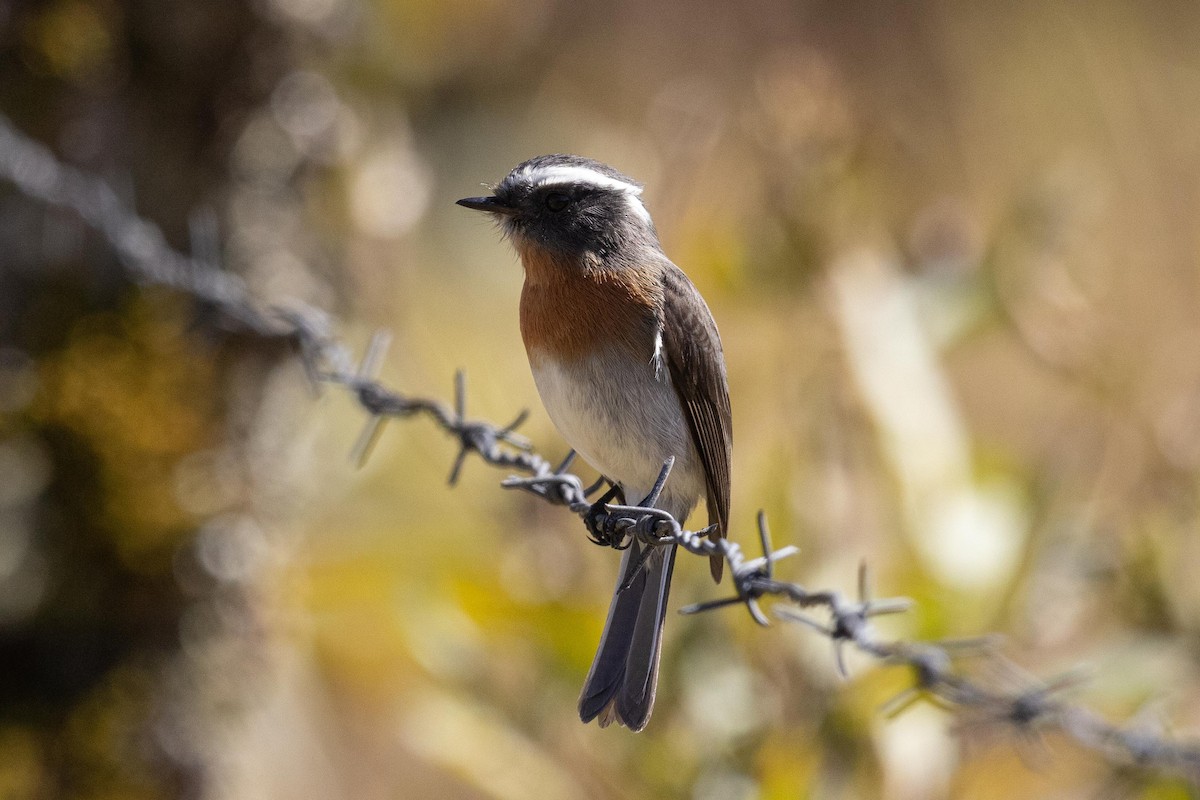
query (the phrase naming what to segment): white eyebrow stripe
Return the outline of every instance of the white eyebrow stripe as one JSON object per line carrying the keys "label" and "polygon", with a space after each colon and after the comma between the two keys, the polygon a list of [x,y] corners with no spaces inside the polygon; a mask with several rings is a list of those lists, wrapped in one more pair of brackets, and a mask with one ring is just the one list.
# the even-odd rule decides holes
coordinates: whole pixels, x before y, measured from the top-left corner
{"label": "white eyebrow stripe", "polygon": [[638,195],[633,193],[626,193],[627,205],[632,212],[648,224],[652,224],[652,220],[648,211]]}
{"label": "white eyebrow stripe", "polygon": [[524,179],[529,181],[532,185],[540,187],[563,184],[581,184],[618,191],[625,195],[629,210],[648,224],[653,224],[650,215],[640,198],[642,188],[634,184],[611,177],[588,167],[576,166],[550,166],[536,169],[527,168],[522,171]]}
{"label": "white eyebrow stripe", "polygon": [[641,187],[609,176],[588,167],[574,166],[552,166],[533,170],[526,177],[533,184],[539,186],[574,183],[588,184],[596,187],[626,192],[636,196],[642,193]]}

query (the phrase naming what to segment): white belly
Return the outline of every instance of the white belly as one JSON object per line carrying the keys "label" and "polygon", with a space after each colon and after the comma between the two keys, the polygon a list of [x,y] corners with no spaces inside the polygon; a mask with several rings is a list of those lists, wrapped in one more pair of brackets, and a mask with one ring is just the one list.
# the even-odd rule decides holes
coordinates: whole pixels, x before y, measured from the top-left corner
{"label": "white belly", "polygon": [[[656,370],[650,361],[638,369],[627,369],[628,356],[605,354],[564,364],[544,354],[531,352],[533,376],[546,410],[566,442],[606,477],[623,485],[629,503],[638,503],[652,487],[666,458],[674,456],[676,461],[659,505],[682,520],[704,492],[704,474],[667,369]],[[626,368],[612,366],[616,357]]]}

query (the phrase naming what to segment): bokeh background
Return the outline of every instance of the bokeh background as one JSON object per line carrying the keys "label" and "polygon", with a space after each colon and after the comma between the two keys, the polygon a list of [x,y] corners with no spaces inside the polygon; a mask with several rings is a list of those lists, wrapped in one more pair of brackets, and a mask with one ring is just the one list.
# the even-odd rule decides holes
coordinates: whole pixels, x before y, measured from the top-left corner
{"label": "bokeh background", "polygon": [[[754,511],[766,509],[777,542],[803,551],[780,566],[784,578],[850,592],[864,558],[878,593],[916,598],[914,612],[882,623],[893,636],[933,639],[1004,633],[1004,652],[1029,672],[1048,677],[1089,665],[1072,698],[1156,732],[1195,733],[1200,725],[1200,315],[1200,5],[1175,0],[1011,3],[568,0],[0,0],[0,111],[65,162],[102,176],[177,246],[241,275],[264,307],[299,300],[330,309],[355,348],[381,327],[394,333],[381,378],[407,393],[449,399],[455,368],[468,371],[470,414],[500,422],[530,407],[526,432],[549,459],[566,452],[537,401],[516,327],[520,266],[488,222],[452,204],[536,153],[583,152],[641,179],[666,249],[706,295],[724,336],[735,413],[734,537],[752,544]],[[133,285],[104,241],[72,214],[42,206],[0,181],[0,796],[7,798],[827,798],[1194,797],[1182,783],[1116,769],[1059,737],[1040,744],[989,723],[920,706],[890,721],[879,710],[912,676],[852,658],[850,680],[838,678],[827,642],[794,625],[760,629],[740,610],[669,620],[658,705],[644,734],[579,725],[574,704],[603,621],[617,563],[566,512],[499,489],[500,472],[470,461],[457,488],[445,484],[455,444],[424,421],[390,424],[363,469],[348,458],[365,418],[350,397],[330,389],[315,396],[291,352],[238,333],[179,294]],[[676,571],[674,603],[719,597],[704,565],[684,560]],[[1021,685],[1016,672],[980,658],[966,667],[999,684]]]}

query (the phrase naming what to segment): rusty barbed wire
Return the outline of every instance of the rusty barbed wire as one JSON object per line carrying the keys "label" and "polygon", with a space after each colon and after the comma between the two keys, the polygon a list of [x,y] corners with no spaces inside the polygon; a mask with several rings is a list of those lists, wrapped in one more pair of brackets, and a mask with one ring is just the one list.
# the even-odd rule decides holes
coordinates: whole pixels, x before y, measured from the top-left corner
{"label": "rusty barbed wire", "polygon": [[[735,541],[707,539],[709,530],[689,531],[668,513],[652,507],[673,466],[670,460],[663,466],[654,492],[632,505],[613,503],[620,493],[614,486],[595,501],[589,499],[605,485],[603,479],[589,486],[569,471],[574,452],[556,465],[539,455],[515,430],[527,417],[526,411],[504,426],[467,418],[465,374],[457,372],[453,404],[404,395],[376,379],[389,339],[377,332],[359,361],[334,333],[332,321],[325,312],[307,304],[259,305],[238,276],[220,269],[213,245],[212,215],[199,217],[193,229],[195,257],[173,250],[157,225],[137,215],[104,180],[60,162],[49,149],[23,135],[0,113],[0,176],[28,198],[72,212],[105,239],[135,282],[173,288],[220,312],[227,324],[265,339],[291,341],[313,385],[336,385],[355,395],[368,420],[351,453],[358,463],[368,456],[388,420],[424,415],[459,442],[448,480],[453,486],[471,453],[490,465],[523,473],[503,480],[501,486],[529,493],[582,517],[591,542],[622,550],[635,537],[649,544],[673,543],[698,556],[719,555],[729,565],[733,594],[685,607],[680,613],[695,614],[741,604],[759,626],[771,624],[759,601],[775,597],[775,617],[804,625],[830,640],[838,673],[847,675],[844,652],[850,646],[881,663],[911,667],[914,684],[884,707],[891,716],[924,699],[959,715],[964,725],[1002,726],[1022,737],[1038,739],[1055,729],[1107,760],[1120,780],[1132,769],[1172,774],[1200,787],[1200,743],[1169,738],[1161,725],[1112,723],[1089,708],[1063,697],[1075,680],[1044,681],[1025,675],[1013,686],[995,688],[964,673],[957,657],[962,651],[979,652],[1004,665],[991,640],[914,642],[882,639],[871,622],[877,616],[904,612],[913,604],[905,598],[872,599],[866,566],[860,567],[856,600],[833,590],[814,591],[775,576],[775,563],[798,552],[796,547],[773,548],[765,514],[759,512],[756,526],[762,555],[749,559]],[[805,612],[820,608],[829,617],[826,623]]]}

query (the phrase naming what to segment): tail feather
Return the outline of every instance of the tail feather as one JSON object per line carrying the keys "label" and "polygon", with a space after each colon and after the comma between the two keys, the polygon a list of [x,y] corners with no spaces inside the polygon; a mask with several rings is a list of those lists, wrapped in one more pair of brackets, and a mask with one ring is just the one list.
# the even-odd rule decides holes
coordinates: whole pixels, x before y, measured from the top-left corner
{"label": "tail feather", "polygon": [[579,706],[580,717],[585,723],[598,718],[602,727],[615,720],[633,731],[640,731],[647,724],[653,707],[661,651],[662,633],[676,552],[676,545],[656,547],[632,579],[630,574],[642,560],[642,544],[635,540],[624,554],[619,579],[599,647],[581,694]]}

